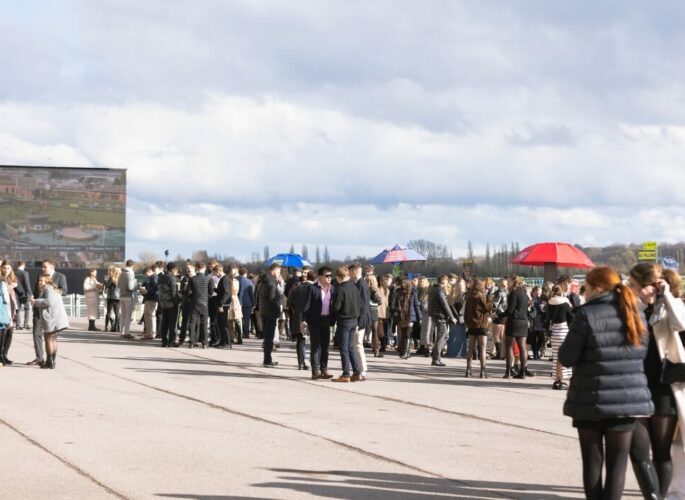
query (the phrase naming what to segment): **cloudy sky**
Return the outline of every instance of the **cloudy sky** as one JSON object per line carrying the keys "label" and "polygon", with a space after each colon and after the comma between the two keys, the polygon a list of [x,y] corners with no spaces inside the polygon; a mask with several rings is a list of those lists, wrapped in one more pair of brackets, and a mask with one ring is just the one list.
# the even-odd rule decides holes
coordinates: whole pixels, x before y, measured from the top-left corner
{"label": "cloudy sky", "polygon": [[188,254],[197,248],[245,259],[268,243],[273,253],[302,245],[328,245],[332,257],[373,255],[386,245],[421,238],[447,245],[459,256],[471,239],[477,248],[517,240],[523,245],[546,240],[563,240],[588,245],[651,240],[685,241],[685,6],[680,0],[644,2],[619,0],[563,2],[535,1],[272,0],[203,0],[199,3],[173,0],[27,0],[0,4],[0,164],[128,168],[127,253],[134,258],[142,251]]}

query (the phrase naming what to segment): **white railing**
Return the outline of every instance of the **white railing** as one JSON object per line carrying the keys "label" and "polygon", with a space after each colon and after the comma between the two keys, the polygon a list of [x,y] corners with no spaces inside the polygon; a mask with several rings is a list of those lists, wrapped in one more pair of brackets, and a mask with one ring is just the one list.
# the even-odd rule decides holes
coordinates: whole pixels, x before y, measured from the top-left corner
{"label": "white railing", "polygon": [[[77,318],[87,318],[87,309],[85,295],[71,294],[62,297],[67,316]],[[99,306],[99,317],[104,318],[106,314],[106,300],[100,297]],[[139,299],[136,304],[134,312],[134,317],[138,317],[142,312],[143,308],[141,300]]]}

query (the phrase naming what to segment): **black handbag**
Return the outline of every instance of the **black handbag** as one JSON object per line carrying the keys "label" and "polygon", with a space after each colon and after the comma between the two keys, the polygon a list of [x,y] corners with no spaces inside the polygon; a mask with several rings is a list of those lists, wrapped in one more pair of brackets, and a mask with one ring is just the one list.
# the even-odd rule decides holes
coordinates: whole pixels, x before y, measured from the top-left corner
{"label": "black handbag", "polygon": [[664,358],[662,364],[661,379],[661,383],[666,384],[685,382],[685,363],[673,363],[668,360],[668,358]]}

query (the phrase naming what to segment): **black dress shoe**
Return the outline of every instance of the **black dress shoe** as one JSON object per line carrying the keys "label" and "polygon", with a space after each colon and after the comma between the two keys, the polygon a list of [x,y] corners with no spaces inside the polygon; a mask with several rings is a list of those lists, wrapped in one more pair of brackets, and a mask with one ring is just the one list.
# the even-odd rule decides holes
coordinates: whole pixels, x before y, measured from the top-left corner
{"label": "black dress shoe", "polygon": [[278,362],[273,362],[273,361],[269,363],[264,363],[263,366],[265,368],[276,368],[274,367],[278,366]]}

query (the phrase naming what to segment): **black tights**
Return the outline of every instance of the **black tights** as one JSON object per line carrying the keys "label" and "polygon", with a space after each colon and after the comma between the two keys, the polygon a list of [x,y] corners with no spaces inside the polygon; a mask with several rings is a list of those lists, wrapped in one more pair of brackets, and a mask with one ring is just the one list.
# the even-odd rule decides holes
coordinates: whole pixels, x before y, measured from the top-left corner
{"label": "black tights", "polygon": [[527,366],[527,352],[526,337],[518,337],[506,336],[506,367],[507,371],[511,371],[512,364],[514,359],[513,348],[514,342],[518,345],[520,356],[520,365],[521,373],[525,375]]}
{"label": "black tights", "polygon": [[[631,447],[633,432],[617,432],[607,431],[603,432],[591,429],[578,429],[583,466],[583,481],[586,498],[590,500],[620,500],[623,491],[628,457]],[[602,482],[602,471],[606,456],[606,479],[603,486]]]}
{"label": "black tights", "polygon": [[659,486],[662,496],[666,495],[672,479],[672,470],[671,447],[677,422],[677,416],[667,416],[655,415],[651,417],[636,419],[636,428],[630,452],[631,460],[638,462],[650,462],[650,450],[659,481]]}

